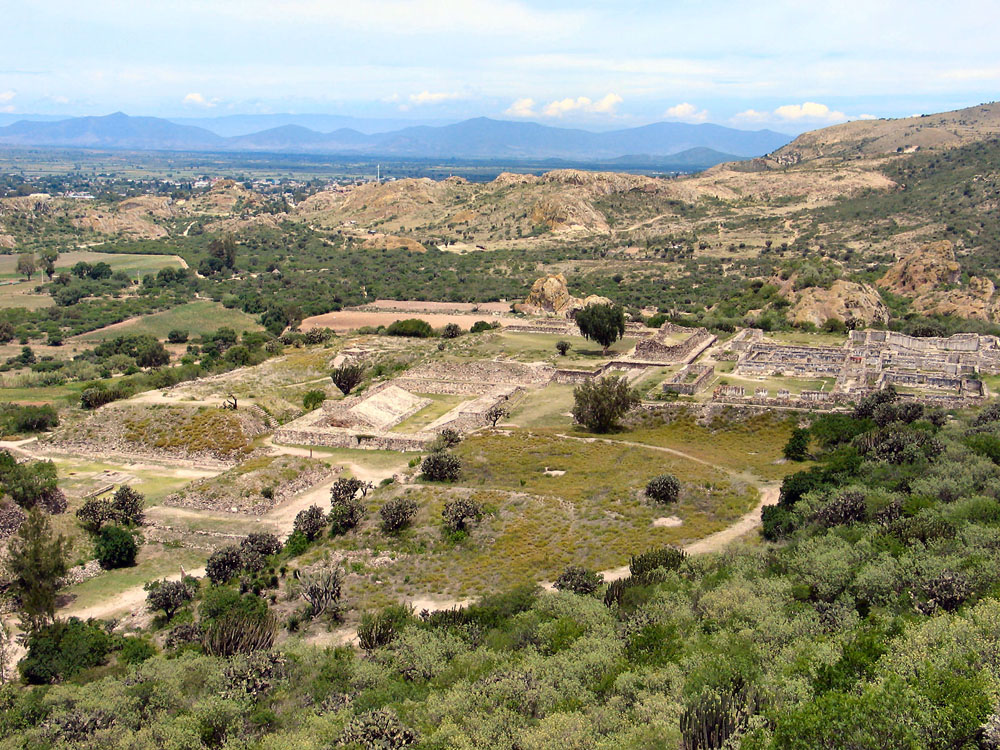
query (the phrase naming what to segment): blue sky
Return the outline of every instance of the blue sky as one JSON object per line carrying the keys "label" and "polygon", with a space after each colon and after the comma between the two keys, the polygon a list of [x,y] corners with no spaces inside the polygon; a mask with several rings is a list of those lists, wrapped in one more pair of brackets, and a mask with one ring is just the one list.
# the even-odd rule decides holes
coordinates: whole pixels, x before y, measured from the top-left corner
{"label": "blue sky", "polygon": [[1000,10],[999,0],[906,1],[888,0],[764,0],[556,1],[519,0],[91,0],[0,0],[0,113],[105,114],[113,111],[162,116],[214,116],[238,113],[314,112],[374,117],[454,120],[478,115],[601,129],[632,126],[665,119],[797,132],[862,116],[899,116],[952,109],[1000,98],[1000,47],[996,41]]}

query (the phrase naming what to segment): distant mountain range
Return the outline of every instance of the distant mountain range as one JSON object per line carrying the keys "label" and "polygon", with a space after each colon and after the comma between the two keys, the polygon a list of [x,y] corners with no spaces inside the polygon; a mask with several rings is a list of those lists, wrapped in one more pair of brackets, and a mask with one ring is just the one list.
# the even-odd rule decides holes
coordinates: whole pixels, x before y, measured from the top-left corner
{"label": "distant mountain range", "polygon": [[225,136],[199,126],[150,117],[134,117],[119,113],[100,117],[80,117],[56,121],[24,120],[0,128],[0,146],[145,150],[255,152],[364,156],[375,158],[407,158],[507,160],[624,161],[631,163],[690,163],[698,168],[728,160],[765,155],[788,143],[792,137],[769,130],[744,131],[711,124],[658,123],[640,127],[604,132],[551,127],[533,123],[476,118],[445,126],[415,126],[370,134],[348,127],[323,133],[298,124],[286,124],[252,133]]}

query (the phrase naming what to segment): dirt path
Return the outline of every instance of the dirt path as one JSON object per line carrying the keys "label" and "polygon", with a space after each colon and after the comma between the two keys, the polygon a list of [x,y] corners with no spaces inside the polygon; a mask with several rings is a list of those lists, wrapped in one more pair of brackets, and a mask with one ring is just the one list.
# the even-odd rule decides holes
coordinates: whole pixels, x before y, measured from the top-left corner
{"label": "dirt path", "polygon": [[[100,619],[107,618],[112,615],[127,611],[131,612],[144,606],[147,593],[141,585],[120,591],[113,600],[86,607],[76,607],[75,603],[70,605],[61,612],[67,616],[74,616],[84,620],[92,618]],[[184,571],[186,575],[200,577],[205,575],[205,568]],[[168,580],[179,581],[182,574],[178,573],[166,576]]]}

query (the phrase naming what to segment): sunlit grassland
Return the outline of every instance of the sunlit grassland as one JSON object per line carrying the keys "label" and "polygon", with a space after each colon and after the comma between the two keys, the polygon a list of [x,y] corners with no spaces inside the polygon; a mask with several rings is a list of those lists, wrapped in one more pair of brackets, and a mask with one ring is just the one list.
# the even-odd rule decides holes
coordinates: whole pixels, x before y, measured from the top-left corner
{"label": "sunlit grassland", "polygon": [[176,329],[188,331],[191,338],[214,332],[223,327],[231,328],[239,334],[245,331],[262,330],[255,318],[239,310],[226,308],[216,302],[199,300],[109,327],[89,332],[78,337],[79,341],[96,342],[126,334],[134,335],[141,334],[150,335],[162,340],[166,339],[169,332]]}

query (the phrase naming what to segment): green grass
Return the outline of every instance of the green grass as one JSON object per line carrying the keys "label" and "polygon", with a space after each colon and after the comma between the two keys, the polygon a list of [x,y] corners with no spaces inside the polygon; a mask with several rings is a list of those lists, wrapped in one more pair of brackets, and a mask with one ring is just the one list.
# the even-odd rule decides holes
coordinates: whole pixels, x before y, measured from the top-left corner
{"label": "green grass", "polygon": [[422,409],[393,428],[393,432],[408,433],[418,432],[462,403],[471,399],[469,396],[463,395],[439,394],[425,394],[421,393],[416,395],[430,399],[432,403]]}
{"label": "green grass", "polygon": [[515,407],[507,421],[514,423],[523,428],[568,427],[572,424],[572,417],[565,416],[573,407],[573,385],[551,383],[541,389],[528,391],[524,397]]}
{"label": "green grass", "polygon": [[60,403],[77,402],[85,384],[78,382],[72,382],[56,386],[9,388],[0,388],[0,402],[19,402],[50,403],[55,404]]}
{"label": "green grass", "polygon": [[107,571],[98,576],[66,589],[64,593],[74,596],[70,608],[82,608],[89,607],[114,598],[117,593],[134,587],[141,586],[148,581],[179,573],[181,567],[190,570],[203,566],[207,557],[206,551],[152,543],[140,547],[137,563],[134,567]]}
{"label": "green grass", "polygon": [[845,334],[838,334],[821,332],[813,333],[793,331],[776,331],[764,333],[765,339],[776,343],[817,347],[842,347],[848,338]]}
{"label": "green grass", "polygon": [[82,341],[100,341],[124,334],[147,334],[162,340],[167,338],[169,331],[176,329],[187,330],[192,338],[213,332],[222,327],[229,327],[240,333],[246,331],[263,329],[255,319],[239,310],[226,308],[216,302],[200,300],[181,305],[171,309],[84,334],[78,338]]}
{"label": "green grass", "polygon": [[[116,271],[121,270],[133,275],[156,272],[163,268],[180,268],[184,266],[179,258],[173,255],[104,253],[96,251],[72,251],[60,254],[55,264],[56,272],[68,271],[78,262],[86,262],[92,265],[104,261]],[[16,272],[17,254],[0,255],[0,279],[20,278]],[[48,281],[39,268],[37,276],[33,277],[31,284]],[[36,264],[41,266],[36,257]]]}
{"label": "green grass", "polygon": [[[38,294],[33,290],[44,281],[33,279],[32,281],[0,285],[0,308],[25,308],[29,310],[35,310],[55,305],[53,298],[47,294]],[[8,256],[0,256],[1,259]]]}
{"label": "green grass", "polygon": [[745,419],[737,419],[726,410],[709,426],[703,426],[689,413],[683,412],[671,421],[665,423],[662,418],[652,415],[641,421],[638,427],[610,438],[671,448],[737,473],[765,480],[776,480],[797,470],[795,465],[784,463],[774,463],[783,459],[783,448],[796,424],[796,417],[773,414],[758,415]]}
{"label": "green grass", "polygon": [[[518,431],[513,434],[486,433],[468,438],[456,450],[466,463],[462,478],[454,486],[425,484],[417,487],[389,487],[375,493],[370,514],[360,529],[326,543],[308,555],[319,557],[332,547],[388,553],[391,562],[348,579],[346,596],[360,608],[387,603],[405,595],[475,596],[487,591],[556,577],[571,562],[599,570],[627,564],[630,553],[650,547],[696,540],[730,525],[757,502],[757,489],[695,462],[653,450],[562,439],[549,435]],[[440,512],[449,497],[470,494],[484,504],[490,513],[465,540],[456,543],[444,538]],[[418,503],[419,511],[412,528],[395,537],[385,536],[378,527],[376,509],[387,497],[406,492]],[[668,471],[684,481],[682,500],[671,507],[648,502],[642,491],[650,476]],[[652,526],[654,519],[674,514],[683,520],[683,526],[669,528]],[[545,476],[544,467],[566,471],[562,476]]]}
{"label": "green grass", "polygon": [[[601,346],[578,335],[569,335],[565,336],[550,334],[520,333],[500,331],[476,341],[477,346],[469,352],[474,356],[491,358],[497,356],[503,356],[526,362],[547,361],[561,367],[577,367],[586,369],[625,353],[635,346],[637,340],[628,338],[620,340],[611,347],[607,356],[603,355]],[[554,346],[561,340],[569,341],[572,347],[566,356],[560,356]]]}

